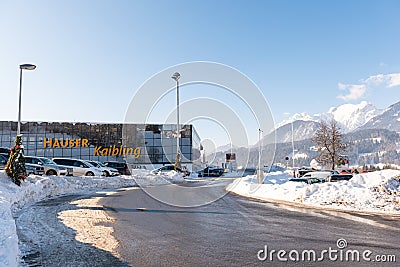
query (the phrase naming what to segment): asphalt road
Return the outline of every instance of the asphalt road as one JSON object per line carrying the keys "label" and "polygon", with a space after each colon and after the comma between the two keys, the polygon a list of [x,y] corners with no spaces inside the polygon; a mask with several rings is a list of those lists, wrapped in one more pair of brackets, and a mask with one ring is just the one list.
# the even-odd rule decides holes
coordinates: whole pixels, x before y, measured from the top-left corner
{"label": "asphalt road", "polygon": [[[398,218],[387,216],[377,216],[340,212],[322,211],[254,201],[229,194],[207,205],[191,208],[182,208],[165,204],[148,195],[160,197],[160,194],[170,200],[176,198],[194,199],[202,195],[220,195],[229,180],[215,180],[210,183],[200,182],[188,183],[180,186],[172,185],[147,189],[147,193],[139,189],[123,191],[109,197],[105,197],[101,202],[109,214],[116,219],[114,236],[120,241],[119,252],[123,259],[132,266],[273,266],[281,265],[300,266],[347,266],[351,265],[368,266],[399,266],[394,262],[376,262],[380,260],[393,261],[392,254],[399,261],[400,222]],[[182,190],[186,187],[191,188],[196,187],[198,191],[186,193]],[[281,261],[276,253],[283,249],[287,254],[280,254],[280,258],[287,261]],[[315,263],[311,250],[315,251],[317,260],[323,260]],[[353,262],[357,254],[361,256],[359,262]],[[340,239],[344,239],[338,246],[337,242]],[[264,254],[266,245],[268,253]],[[343,247],[346,241],[348,247]],[[271,254],[272,249],[277,251]]]}

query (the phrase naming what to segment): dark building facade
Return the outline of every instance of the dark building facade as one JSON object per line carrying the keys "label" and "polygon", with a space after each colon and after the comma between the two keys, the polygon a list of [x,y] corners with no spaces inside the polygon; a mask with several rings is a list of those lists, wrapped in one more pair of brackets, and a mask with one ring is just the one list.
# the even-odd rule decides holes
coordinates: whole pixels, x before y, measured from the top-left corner
{"label": "dark building facade", "polygon": [[[138,165],[153,165],[148,168],[174,163],[176,155],[176,125],[170,124],[127,124],[91,123],[46,122],[25,122],[20,125],[25,155],[47,157],[47,158],[60,157],[76,158],[88,160],[109,161],[127,161],[134,169]],[[186,164],[188,168],[196,170],[200,162],[200,139],[193,125],[181,125],[180,146],[182,164]],[[11,148],[14,144],[17,128],[17,122],[5,121],[0,121],[0,147]]]}

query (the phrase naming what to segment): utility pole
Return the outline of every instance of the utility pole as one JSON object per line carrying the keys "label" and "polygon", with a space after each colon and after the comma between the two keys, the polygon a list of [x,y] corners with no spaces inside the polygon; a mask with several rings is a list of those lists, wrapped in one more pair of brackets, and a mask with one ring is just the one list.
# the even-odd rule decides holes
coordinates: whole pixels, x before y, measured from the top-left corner
{"label": "utility pole", "polygon": [[293,170],[294,168],[295,163],[294,165],[295,158],[294,160],[295,155],[294,142],[294,135],[293,120],[291,124],[292,130],[292,166]]}
{"label": "utility pole", "polygon": [[261,168],[261,136],[263,131],[260,129],[258,129],[258,138],[259,136],[258,145],[259,143],[258,151],[259,155],[258,156],[258,165],[257,176],[257,180],[259,184],[263,184],[264,178],[264,173],[262,169]]}

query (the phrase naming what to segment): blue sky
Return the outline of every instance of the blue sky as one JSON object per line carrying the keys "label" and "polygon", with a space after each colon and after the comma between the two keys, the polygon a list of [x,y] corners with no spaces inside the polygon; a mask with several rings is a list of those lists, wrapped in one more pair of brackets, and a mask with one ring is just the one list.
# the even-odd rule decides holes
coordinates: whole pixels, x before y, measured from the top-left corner
{"label": "blue sky", "polygon": [[[35,63],[39,67],[34,71],[25,71],[23,75],[23,102],[22,119],[34,121],[73,121],[122,122],[131,99],[142,83],[156,73],[176,64],[193,61],[212,61],[228,65],[242,72],[254,81],[265,95],[277,123],[291,114],[300,112],[319,113],[327,111],[329,107],[366,100],[382,108],[399,101],[400,69],[400,1],[191,1],[8,1],[1,0],[0,5],[0,88],[2,103],[0,120],[17,120],[17,114],[19,71],[18,64],[23,63]],[[196,95],[182,90],[181,101],[190,99]],[[204,130],[204,137],[212,137],[213,133]],[[171,95],[171,106],[175,104]],[[173,86],[172,79],[168,85]]]}

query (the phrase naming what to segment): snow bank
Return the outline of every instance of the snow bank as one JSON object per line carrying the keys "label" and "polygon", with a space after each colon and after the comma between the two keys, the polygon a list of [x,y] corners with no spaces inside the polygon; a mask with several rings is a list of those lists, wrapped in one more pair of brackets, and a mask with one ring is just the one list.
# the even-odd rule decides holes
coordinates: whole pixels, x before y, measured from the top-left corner
{"label": "snow bank", "polygon": [[89,192],[96,189],[117,188],[140,185],[141,186],[159,185],[163,184],[184,182],[182,176],[174,171],[161,175],[155,175],[146,170],[132,170],[132,176],[102,177],[84,177],[42,176],[29,176],[19,187],[13,183],[3,171],[0,171],[0,266],[18,266],[19,258],[18,237],[16,233],[16,227],[15,222],[12,216],[12,211],[16,211],[26,205],[31,204],[44,199],[60,195],[81,192]]}
{"label": "snow bank", "polygon": [[244,196],[267,200],[273,200],[297,203],[308,206],[355,211],[371,212],[395,214],[400,214],[400,170],[384,170],[370,173],[355,175],[350,181],[345,181],[313,184],[309,185],[301,182],[292,182],[288,180],[292,177],[284,173],[270,173],[265,176],[265,181],[263,185],[256,184],[256,176],[249,176],[237,179],[233,183],[228,186],[227,190],[234,193]]}

